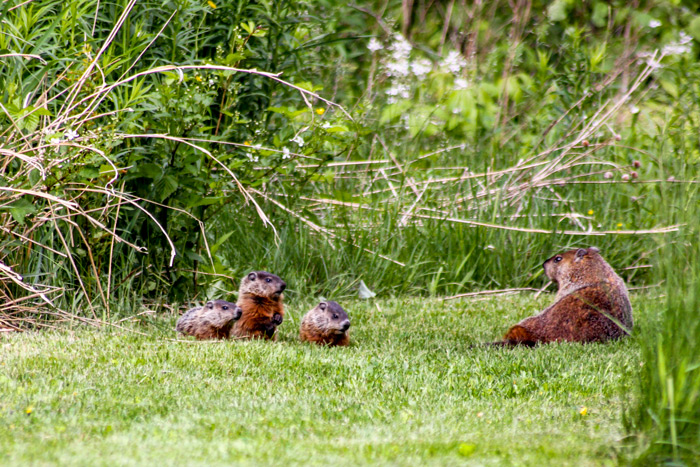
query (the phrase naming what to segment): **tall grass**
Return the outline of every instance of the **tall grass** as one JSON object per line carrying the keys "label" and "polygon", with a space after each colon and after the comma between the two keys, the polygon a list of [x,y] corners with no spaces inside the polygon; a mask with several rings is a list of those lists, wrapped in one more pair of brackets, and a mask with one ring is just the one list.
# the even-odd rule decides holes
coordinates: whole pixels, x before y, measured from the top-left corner
{"label": "tall grass", "polygon": [[[103,5],[89,0],[65,5],[49,0],[11,6],[2,25],[0,48],[12,51],[2,56],[2,180],[0,222],[7,236],[2,239],[2,293],[9,320],[20,324],[30,306],[41,306],[41,313],[76,310],[81,319],[96,322],[137,309],[143,297],[160,303],[229,294],[246,270],[263,267],[281,273],[299,294],[349,294],[361,279],[381,293],[450,295],[480,288],[541,286],[541,258],[563,248],[596,244],[627,279],[645,286],[656,236],[678,229],[655,215],[664,207],[658,183],[674,175],[678,184],[689,182],[677,165],[692,159],[692,151],[671,157],[668,140],[656,137],[661,115],[669,111],[685,122],[669,95],[691,92],[679,84],[690,59],[660,50],[634,59],[632,48],[621,63],[616,57],[635,36],[621,34],[630,20],[618,18],[604,30],[592,28],[578,10],[571,12],[581,30],[569,30],[520,8],[513,23],[496,10],[469,10],[471,26],[480,18],[509,31],[500,42],[495,34],[474,35],[465,49],[453,27],[465,11],[446,18],[434,9],[409,14],[426,22],[413,22],[409,43],[384,23],[401,10],[395,1],[378,17],[380,9],[319,3],[314,17],[305,2],[235,2],[171,5],[147,15],[132,2]],[[525,33],[524,23],[550,30],[553,39],[546,41],[546,53],[532,53],[543,32]],[[368,32],[381,46],[367,49]],[[686,135],[666,132],[679,145]],[[445,31],[436,47],[433,30]]]}
{"label": "tall grass", "polygon": [[670,215],[687,222],[683,234],[675,235],[660,249],[658,259],[659,275],[665,281],[663,311],[658,322],[645,328],[645,332],[636,338],[642,342],[643,364],[634,400],[626,412],[625,423],[635,442],[632,457],[642,465],[652,463],[687,463],[691,465],[700,459],[700,323],[696,317],[700,307],[700,224],[695,214],[700,206],[700,193],[696,186],[682,192],[670,195],[667,199]]}

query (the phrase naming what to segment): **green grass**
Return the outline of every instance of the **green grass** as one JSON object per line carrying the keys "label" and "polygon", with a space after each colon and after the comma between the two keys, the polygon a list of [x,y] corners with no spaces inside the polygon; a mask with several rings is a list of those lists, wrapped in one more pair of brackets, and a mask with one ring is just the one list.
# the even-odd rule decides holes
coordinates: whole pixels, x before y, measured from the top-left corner
{"label": "green grass", "polygon": [[[309,304],[292,303],[278,342],[239,342],[205,343],[171,341],[175,317],[134,324],[146,336],[115,330],[80,329],[9,335],[0,342],[0,464],[231,464],[437,464],[598,465],[615,463],[622,431],[620,415],[640,362],[638,342],[633,338],[604,345],[561,344],[528,349],[471,348],[471,344],[497,339],[509,324],[549,304],[551,295],[535,299],[530,295],[468,302],[400,299],[345,303],[353,322],[351,347],[323,348],[300,343],[296,338],[299,320]],[[646,296],[634,296],[635,317],[639,327],[652,326],[658,316],[658,303]]]}

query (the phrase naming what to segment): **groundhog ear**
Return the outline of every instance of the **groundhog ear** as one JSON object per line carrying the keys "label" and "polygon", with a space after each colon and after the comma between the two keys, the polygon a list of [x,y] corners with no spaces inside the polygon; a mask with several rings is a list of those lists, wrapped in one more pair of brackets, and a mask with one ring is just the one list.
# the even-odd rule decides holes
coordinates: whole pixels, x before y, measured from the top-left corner
{"label": "groundhog ear", "polygon": [[213,302],[209,301],[210,302],[207,302],[205,306],[208,308],[212,309],[214,305]]}
{"label": "groundhog ear", "polygon": [[599,253],[601,251],[596,247],[589,247],[588,251],[591,252]]}
{"label": "groundhog ear", "polygon": [[255,272],[251,272],[248,276],[248,279],[252,281],[253,281],[257,278],[257,274]]}
{"label": "groundhog ear", "polygon": [[327,304],[325,302],[321,302],[319,305],[319,308],[323,310],[325,310],[327,308]]}
{"label": "groundhog ear", "polygon": [[576,258],[577,262],[579,260],[589,252],[585,249],[581,248],[577,250],[576,254]]}

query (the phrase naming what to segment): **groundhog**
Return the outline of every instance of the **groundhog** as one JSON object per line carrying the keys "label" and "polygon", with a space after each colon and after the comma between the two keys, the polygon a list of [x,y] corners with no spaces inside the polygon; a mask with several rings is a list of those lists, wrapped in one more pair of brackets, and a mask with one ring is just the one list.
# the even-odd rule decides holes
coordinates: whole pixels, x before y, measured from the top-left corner
{"label": "groundhog", "polygon": [[232,328],[232,335],[239,338],[258,338],[276,340],[276,329],[283,321],[284,312],[283,305],[283,292],[287,285],[280,277],[264,271],[250,272],[241,282],[237,304],[242,308],[242,315]]}
{"label": "groundhog", "polygon": [[537,343],[544,343],[560,341],[583,342],[600,342],[621,337],[631,332],[633,325],[632,311],[625,283],[602,257],[596,247],[585,249],[574,249],[554,256],[546,261],[543,265],[547,277],[558,284],[558,292],[555,298],[555,303],[537,315],[523,320],[511,328],[506,334],[503,341],[494,344],[501,345],[522,345],[533,346]]}
{"label": "groundhog", "polygon": [[349,339],[348,330],[350,326],[350,322],[347,314],[339,304],[333,301],[328,301],[320,303],[303,317],[300,330],[300,339],[303,341],[313,342],[321,345],[338,346],[345,346],[349,344]]}
{"label": "groundhog", "polygon": [[241,318],[242,314],[241,308],[236,304],[221,300],[214,300],[206,303],[204,307],[195,307],[186,312],[178,321],[176,327],[176,331],[188,335],[195,336],[198,340],[213,339],[228,339],[234,322]]}

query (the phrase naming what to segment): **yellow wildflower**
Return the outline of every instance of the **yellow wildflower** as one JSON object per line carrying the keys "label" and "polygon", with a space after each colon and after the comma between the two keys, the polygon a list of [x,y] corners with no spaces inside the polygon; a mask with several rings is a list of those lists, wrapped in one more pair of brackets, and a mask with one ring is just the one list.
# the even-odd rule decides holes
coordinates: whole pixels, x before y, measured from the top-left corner
{"label": "yellow wildflower", "polygon": [[623,223],[618,223],[617,226],[619,228],[623,227]]}
{"label": "yellow wildflower", "polygon": [[590,209],[588,212],[588,215],[592,215],[594,214],[594,210]]}
{"label": "yellow wildflower", "polygon": [[216,9],[217,7],[215,3],[210,0],[208,0],[207,4],[213,9]]}
{"label": "yellow wildflower", "polygon": [[251,146],[252,142],[250,141],[245,141],[243,144],[246,146]]}
{"label": "yellow wildflower", "polygon": [[25,413],[28,415],[32,413],[34,409],[32,406],[30,406],[25,409]]}
{"label": "yellow wildflower", "polygon": [[580,415],[585,416],[587,415],[587,409],[585,406],[583,407],[579,410]]}
{"label": "yellow wildflower", "polygon": [[323,115],[325,113],[325,109],[323,108],[318,108],[314,111],[319,115]]}
{"label": "yellow wildflower", "polygon": [[202,77],[200,76],[196,76],[195,79],[196,81],[201,82],[202,82]]}

